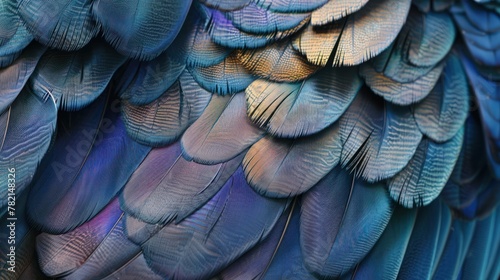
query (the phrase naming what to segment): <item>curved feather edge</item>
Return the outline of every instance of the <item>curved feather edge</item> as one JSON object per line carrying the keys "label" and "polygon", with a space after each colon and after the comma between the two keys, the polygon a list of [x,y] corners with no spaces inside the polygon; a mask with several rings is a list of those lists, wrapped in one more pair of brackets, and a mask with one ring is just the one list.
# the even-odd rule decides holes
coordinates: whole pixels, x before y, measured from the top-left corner
{"label": "curved feather edge", "polygon": [[244,151],[264,136],[264,131],[255,126],[248,118],[245,112],[245,96],[242,92],[231,96],[218,96],[214,95],[198,120],[193,123],[182,136],[181,143],[184,157],[189,160],[205,164],[216,164],[228,161]]}
{"label": "curved feather edge", "polygon": [[330,0],[319,8],[315,10],[311,13],[311,24],[314,26],[319,26],[331,23],[339,20],[351,14],[356,12],[365,6],[368,2],[368,0],[352,0],[348,1],[338,0]]}
{"label": "curved feather edge", "polygon": [[343,147],[340,162],[342,166],[351,169],[356,175],[362,177],[369,182],[374,182],[393,177],[406,166],[416,151],[422,136],[410,111],[404,108],[390,104],[363,87],[357,95],[355,99],[348,109],[339,120],[341,142]]}
{"label": "curved feather edge", "polygon": [[[204,279],[213,275],[239,257],[266,237],[270,232],[285,209],[287,204],[287,200],[279,200],[262,197],[253,191],[246,182],[241,169],[239,169],[225,185],[208,203],[178,224],[171,224],[166,226],[154,236],[142,245],[144,255],[150,267],[156,272],[165,277],[175,278]],[[235,228],[233,224],[243,220],[248,221]]]}
{"label": "curved feather edge", "polygon": [[338,164],[342,147],[340,140],[339,127],[337,123],[317,134],[307,137],[296,139],[282,139],[269,136],[264,137],[252,146],[244,158],[243,163],[246,178],[250,185],[258,192],[266,196],[273,197],[290,197],[304,192],[310,189]]}
{"label": "curved feather edge", "polygon": [[325,4],[329,0],[254,0],[258,5],[265,9],[268,9],[275,12],[288,13],[309,12],[314,10],[320,7]]}
{"label": "curved feather edge", "polygon": [[398,275],[410,238],[414,226],[417,209],[407,209],[400,207],[396,207],[392,216],[382,235],[368,255],[360,262],[352,272],[344,275],[341,279],[367,279],[374,275],[383,279],[390,279],[395,280]]}
{"label": "curved feather edge", "polygon": [[[126,56],[142,60],[149,60],[155,58],[168,48],[178,34],[187,16],[192,0],[179,1],[171,0],[164,1],[144,0],[146,1],[132,0],[125,3],[118,1],[108,1],[96,0],[92,2],[92,13],[98,22],[102,27],[104,38],[120,53]],[[128,20],[132,18],[136,20]]]}
{"label": "curved feather edge", "polygon": [[165,224],[174,220],[177,224],[208,201],[211,197],[215,195],[240,165],[244,153],[227,162],[211,165],[205,165],[186,160],[182,156],[179,142],[166,147],[153,149],[130,178],[120,198],[121,205],[125,212],[143,221],[153,224]]}
{"label": "curved feather edge", "polygon": [[462,147],[463,139],[463,127],[452,139],[444,143],[436,143],[428,139],[423,139],[419,145],[416,152],[406,167],[400,172],[388,180],[387,184],[391,197],[397,202],[403,206],[409,208],[425,206],[432,202],[440,194],[452,172]]}
{"label": "curved feather edge", "polygon": [[60,124],[64,130],[59,132],[54,147],[45,157],[30,193],[28,208],[28,216],[34,227],[40,228],[49,233],[58,234],[70,231],[93,217],[116,196],[119,191],[125,184],[131,175],[147,154],[151,148],[137,143],[128,137],[123,123],[119,115],[120,111],[119,101],[110,99],[108,92],[83,110],[75,113],[70,113],[60,116],[62,120],[67,122]]}
{"label": "curved feather edge", "polygon": [[327,175],[314,187],[303,195],[301,208],[300,241],[305,264],[308,269],[318,278],[335,278],[350,270],[368,254],[384,231],[391,218],[394,206],[387,192],[382,184],[374,185],[368,184],[360,179],[356,179],[338,166]]}
{"label": "curved feather edge", "polygon": [[246,89],[247,113],[252,122],[265,129],[270,133],[278,137],[296,138],[319,132],[336,121],[349,106],[363,84],[357,73],[356,68],[346,68],[326,68],[314,74],[308,79],[298,83],[277,83],[260,79],[255,81]]}

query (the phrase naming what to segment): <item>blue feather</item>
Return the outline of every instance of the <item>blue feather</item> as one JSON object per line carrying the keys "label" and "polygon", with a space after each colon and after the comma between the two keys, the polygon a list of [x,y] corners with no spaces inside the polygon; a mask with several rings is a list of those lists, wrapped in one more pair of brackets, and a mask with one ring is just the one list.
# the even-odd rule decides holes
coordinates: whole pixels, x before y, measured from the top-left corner
{"label": "blue feather", "polygon": [[28,209],[30,219],[46,232],[53,233],[62,233],[73,229],[95,216],[120,190],[151,148],[139,144],[131,140],[127,135],[123,124],[119,116],[120,109],[117,100],[113,103],[108,100],[108,94],[104,94],[88,107],[78,113],[68,113],[61,117],[68,122],[64,124],[65,131],[60,131],[56,140],[55,146],[45,158],[36,181],[31,190]]}
{"label": "blue feather", "polygon": [[438,260],[444,248],[445,242],[442,236],[447,236],[451,223],[451,212],[447,206],[439,198],[427,206],[418,209],[417,216],[415,223],[398,276],[399,279],[430,279],[433,272],[433,266]]}
{"label": "blue feather", "polygon": [[285,13],[308,12],[318,8],[328,2],[328,0],[254,0],[257,4],[263,8],[268,9],[272,11]]}
{"label": "blue feather", "polygon": [[369,279],[376,275],[377,279],[390,279],[395,280],[398,275],[399,271],[414,225],[417,210],[413,209],[410,210],[397,206],[389,222],[382,235],[368,255],[357,265],[353,271],[343,276],[342,279]]}
{"label": "blue feather", "polygon": [[318,277],[323,278],[339,277],[345,272],[350,270],[368,254],[384,231],[391,217],[394,206],[383,185],[371,185],[356,179],[343,170],[337,167],[324,178],[313,188],[303,196],[302,203],[300,234],[301,246],[306,267]]}
{"label": "blue feather", "polygon": [[141,246],[147,261],[154,271],[167,278],[192,279],[206,279],[245,253],[268,235],[287,205],[287,201],[265,198],[254,192],[248,185],[245,180],[242,169],[239,169],[217,194],[201,208],[178,224],[169,224]]}
{"label": "blue feather", "polygon": [[119,53],[132,58],[145,59],[147,60],[156,57],[168,48],[178,34],[186,17],[192,2],[191,0],[180,1],[170,0],[161,1],[147,0],[143,1],[135,0],[124,2],[117,0],[106,1],[100,0],[94,0],[92,6],[92,11],[99,24],[101,24],[105,39],[116,48]]}
{"label": "blue feather", "polygon": [[250,0],[200,0],[200,2],[205,4],[206,5],[216,9],[228,11],[240,9],[247,5],[252,1]]}

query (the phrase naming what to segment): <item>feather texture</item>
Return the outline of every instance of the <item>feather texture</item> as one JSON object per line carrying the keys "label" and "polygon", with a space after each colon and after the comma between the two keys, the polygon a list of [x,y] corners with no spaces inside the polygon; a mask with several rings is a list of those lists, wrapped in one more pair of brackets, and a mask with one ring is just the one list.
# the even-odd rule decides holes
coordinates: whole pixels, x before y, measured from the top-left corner
{"label": "feather texture", "polygon": [[200,116],[207,105],[212,95],[199,87],[190,74],[186,71],[172,86],[157,99],[151,103],[143,106],[135,106],[126,101],[123,104],[122,110],[125,124],[129,135],[135,140],[140,143],[151,146],[159,146],[171,143],[177,139],[191,123],[192,123]]}
{"label": "feather texture", "polygon": [[450,55],[448,59],[442,75],[440,79],[429,95],[421,102],[414,106],[414,117],[421,132],[436,142],[441,142],[447,141],[452,138],[463,125],[467,116],[469,105],[469,98],[468,85],[465,74],[458,58],[456,55]]}
{"label": "feather texture", "polygon": [[164,224],[174,220],[179,222],[209,200],[220,189],[241,163],[242,156],[237,157],[230,161],[214,165],[205,165],[186,160],[182,157],[179,143],[175,143],[168,147],[153,149],[129,180],[121,197],[121,204],[127,213],[149,223],[159,223]]}
{"label": "feather texture", "polygon": [[186,131],[181,140],[182,147],[184,156],[197,162],[208,164],[213,164],[228,161],[244,151],[264,136],[264,132],[252,124],[245,113],[245,95],[241,93],[233,96],[213,96],[208,106],[199,119]]}
{"label": "feather texture", "polygon": [[121,98],[126,100],[130,103],[136,105],[145,105],[150,103],[157,99],[175,83],[185,68],[185,65],[178,62],[171,58],[166,51],[152,61],[127,60],[123,68],[117,71],[120,75],[115,80],[118,94]]}
{"label": "feather texture", "polygon": [[[57,234],[69,231],[84,223],[93,217],[116,196],[119,191],[149,151],[150,147],[143,146],[133,141],[127,135],[124,125],[119,116],[120,109],[116,100],[113,105],[108,99],[107,93],[82,111],[62,116],[68,122],[64,125],[66,130],[58,135],[54,148],[47,155],[35,183],[32,187],[29,198],[28,213],[31,221],[46,232]],[[99,195],[94,194],[99,191]]]}
{"label": "feather texture", "polygon": [[298,53],[292,48],[291,44],[286,41],[280,43],[274,44],[264,49],[250,50],[245,50],[237,51],[237,56],[242,65],[252,73],[260,77],[268,79],[272,81],[285,82],[293,82],[305,79],[319,69],[315,66],[309,63]]}
{"label": "feather texture", "polygon": [[[398,276],[398,279],[430,279],[433,272],[433,266],[438,260],[445,245],[445,240],[451,225],[451,212],[447,206],[439,199],[437,199],[426,207],[419,208],[414,226]],[[442,238],[443,234],[446,237]]]}
{"label": "feather texture", "polygon": [[[115,72],[124,62],[125,58],[114,51],[111,47],[100,41],[94,41],[94,43],[78,51],[62,53],[54,50],[49,50],[43,55],[28,84],[36,94],[42,97],[48,94],[52,95],[58,105],[64,110],[78,110],[86,106],[96,99],[104,90]],[[65,76],[65,80],[60,78]]]}
{"label": "feather texture", "polygon": [[[53,100],[48,96],[42,99],[35,95],[25,87],[16,99],[0,116],[0,168],[3,174],[0,179],[0,195],[7,198],[9,177],[15,181],[15,186],[14,193],[19,197],[30,183],[41,160],[48,149],[51,143],[56,124],[57,114],[57,109]],[[3,215],[7,210],[7,199],[3,199],[0,203],[0,215]],[[15,173],[13,178],[7,175],[7,170],[14,170],[9,173]]]}
{"label": "feather texture", "polygon": [[350,270],[367,255],[382,234],[392,214],[393,204],[382,184],[372,185],[356,179],[338,167],[333,170],[312,189],[303,196],[302,204],[300,234],[301,246],[306,267],[319,278],[338,277]]}
{"label": "feather texture", "polygon": [[435,199],[440,194],[453,170],[455,164],[461,150],[463,139],[463,128],[451,139],[447,142],[440,144],[424,138],[419,145],[415,154],[408,164],[403,170],[393,177],[389,179],[388,186],[391,197],[400,204],[406,207],[412,208],[427,205]]}
{"label": "feather texture", "polygon": [[422,137],[411,113],[403,107],[395,106],[377,97],[366,88],[362,88],[349,108],[340,119],[340,131],[342,146],[341,163],[343,167],[347,167],[352,169],[366,180],[372,182],[392,177],[406,166],[415,152]]}
{"label": "feather texture", "polygon": [[362,84],[361,80],[358,76],[355,68],[340,68],[324,69],[305,80],[299,83],[276,83],[260,79],[254,82],[246,89],[247,113],[252,121],[272,134],[281,137],[296,137],[308,135],[319,132],[337,120],[352,102]]}
{"label": "feather texture", "polygon": [[25,25],[35,38],[38,41],[50,47],[68,51],[80,49],[88,43],[99,31],[99,26],[95,21],[91,13],[92,1],[84,0],[58,0],[54,1],[34,0],[17,0],[17,10]]}
{"label": "feather texture", "polygon": [[339,126],[335,124],[317,134],[311,136],[298,139],[280,139],[267,136],[260,140],[250,148],[243,161],[245,175],[250,185],[260,193],[272,197],[287,197],[296,195],[305,192],[314,185],[339,163],[341,148],[339,130]]}
{"label": "feather texture", "polygon": [[365,5],[368,3],[368,0],[347,0],[349,1],[341,0],[330,0],[319,8],[312,12],[311,17],[311,24],[315,26],[324,25],[336,21],[358,11]]}
{"label": "feather texture", "polygon": [[252,1],[250,0],[200,0],[200,3],[201,2],[208,6],[221,10],[226,10],[228,11],[240,9],[247,5]]}
{"label": "feather texture", "polygon": [[266,9],[277,12],[287,13],[306,12],[311,11],[325,4],[329,0],[254,0],[257,4]]}
{"label": "feather texture", "polygon": [[95,0],[92,4],[92,12],[101,26],[106,40],[115,47],[118,52],[129,57],[143,59],[151,59],[160,55],[163,51],[169,47],[179,32],[186,17],[192,2],[191,0],[181,1],[168,0],[166,1],[158,1],[150,0],[142,1],[134,0],[126,3],[116,0],[109,1]]}
{"label": "feather texture", "polygon": [[382,0],[380,1],[370,1],[359,11],[323,29],[317,30],[313,28],[306,29],[294,42],[294,47],[307,57],[307,60],[315,64],[323,66],[328,64],[333,66],[346,65],[357,65],[377,55],[390,45],[400,31],[406,19],[411,5],[411,1]]}
{"label": "feather texture", "polygon": [[41,56],[45,50],[41,45],[34,43],[22,53],[22,54],[13,64],[6,68],[0,69],[0,84],[2,84],[2,88],[0,91],[0,113],[3,113],[11,104],[19,94],[33,72]]}
{"label": "feather texture", "polygon": [[[166,226],[142,246],[145,257],[152,269],[165,277],[173,278],[206,279],[244,253],[267,236],[286,207],[286,200],[276,200],[263,197],[254,192],[245,182],[243,172],[240,168],[217,194],[201,208],[177,225],[171,224]],[[248,221],[235,228],[234,223],[243,220]]]}

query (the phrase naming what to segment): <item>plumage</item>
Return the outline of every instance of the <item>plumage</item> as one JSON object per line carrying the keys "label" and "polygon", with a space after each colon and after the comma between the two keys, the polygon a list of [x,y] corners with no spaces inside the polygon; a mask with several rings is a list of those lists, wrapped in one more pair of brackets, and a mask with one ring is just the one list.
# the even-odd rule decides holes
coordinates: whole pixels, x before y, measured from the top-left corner
{"label": "plumage", "polygon": [[267,136],[261,139],[250,148],[243,161],[243,165],[247,181],[255,190],[264,195],[272,197],[287,197],[296,195],[307,191],[339,163],[341,150],[339,126],[336,124],[329,127],[320,133],[300,139],[283,139]]}
{"label": "plumage", "polygon": [[396,279],[406,250],[415,221],[416,213],[415,209],[408,210],[401,207],[396,207],[392,216],[382,235],[365,259],[359,263],[351,273],[345,274],[344,279],[365,279],[375,275],[381,279]]}
{"label": "plumage", "polygon": [[416,122],[423,134],[435,141],[440,142],[447,141],[453,137],[463,125],[467,116],[467,112],[469,108],[469,92],[465,74],[458,58],[456,55],[452,55],[447,59],[444,71],[440,79],[428,96],[422,101],[414,105],[414,116]]}
{"label": "plumage", "polygon": [[4,112],[7,109],[20,93],[33,72],[37,64],[45,49],[38,44],[34,43],[22,53],[20,57],[11,65],[0,70],[0,84],[2,84],[2,88],[0,91],[0,113]]}
{"label": "plumage", "polygon": [[[68,113],[62,117],[66,122],[63,127],[64,131],[59,132],[54,148],[45,157],[43,165],[31,190],[27,209],[30,220],[46,232],[57,234],[69,231],[84,223],[93,217],[116,196],[151,148],[133,141],[127,134],[120,116],[120,107],[115,104],[108,103],[109,94],[104,94],[87,108],[76,113]],[[94,195],[99,191],[100,195]]]}
{"label": "plumage", "polygon": [[[303,196],[301,212],[300,243],[306,267],[319,278],[338,277],[355,267],[369,252],[382,234],[391,217],[394,206],[382,184],[373,185],[367,184],[361,180],[357,180],[351,175],[337,167],[326,176],[312,189]],[[368,221],[365,217],[370,216]]]}
{"label": "plumage", "polygon": [[330,0],[319,8],[315,10],[311,13],[311,24],[314,26],[319,26],[327,24],[336,21],[349,15],[361,9],[365,5],[370,1],[366,0],[351,0],[347,1],[337,0]]}
{"label": "plumage", "polygon": [[32,34],[36,40],[50,47],[68,51],[80,49],[88,43],[99,31],[99,26],[96,22],[92,14],[92,1],[84,0],[58,0],[54,1],[34,0],[17,0],[17,11],[22,19],[23,23]]}
{"label": "plumage", "polygon": [[207,108],[197,121],[186,131],[181,140],[183,155],[187,158],[197,162],[208,164],[214,164],[228,161],[243,152],[264,136],[264,131],[253,125],[250,121],[245,113],[245,96],[242,92],[232,96],[213,96]]}
{"label": "plumage", "polygon": [[451,225],[451,210],[439,199],[437,199],[429,205],[418,209],[414,227],[398,274],[398,279],[427,279],[431,278],[433,271],[433,267],[439,258],[445,245],[445,239],[448,234],[449,229]]}
{"label": "plumage", "polygon": [[[0,280],[76,279],[242,279],[497,279],[500,275],[500,124],[498,86],[500,82],[500,0],[491,0],[135,0],[7,0],[0,3],[0,197]],[[6,226],[15,221],[16,230]]]}
{"label": "plumage", "polygon": [[440,194],[453,170],[453,168],[459,155],[463,140],[463,129],[461,129],[452,139],[444,143],[436,143],[431,140],[424,138],[419,145],[414,155],[406,167],[392,178],[388,180],[388,186],[391,197],[400,204],[406,207],[410,208],[428,205],[431,202]]}
{"label": "plumage", "polygon": [[304,136],[319,132],[337,120],[345,111],[356,95],[362,84],[361,80],[356,73],[357,68],[351,68],[326,69],[314,74],[309,78],[299,83],[278,83],[260,79],[255,81],[246,89],[247,113],[252,122],[265,129],[270,133],[279,137],[293,137]]}
{"label": "plumage", "polygon": [[108,45],[98,40],[93,43],[78,51],[62,53],[54,50],[50,50],[45,53],[40,60],[28,83],[34,93],[41,97],[50,94],[61,109],[70,111],[79,110],[86,106],[96,99],[105,89],[117,69],[125,62],[125,58]]}
{"label": "plumage", "polygon": [[[175,143],[165,148],[153,149],[131,177],[126,186],[121,196],[121,204],[125,211],[135,217],[152,224],[159,223],[165,224],[173,220],[180,221],[204,204],[209,199],[216,194],[241,163],[242,155],[229,161],[213,165],[206,165],[187,160],[182,157],[181,150],[179,143]],[[187,176],[187,174],[196,174],[196,176]],[[157,211],[160,206],[163,211]]]}
{"label": "plumage", "polygon": [[128,60],[119,71],[121,78],[115,78],[115,84],[118,94],[121,98],[134,105],[146,105],[156,100],[176,82],[185,69],[185,65],[171,58],[168,52],[164,52],[152,61]]}
{"label": "plumage", "polygon": [[171,143],[181,136],[187,127],[199,117],[207,105],[211,97],[211,94],[200,88],[186,70],[179,79],[167,90],[158,98],[149,104],[141,106],[136,106],[128,102],[128,100],[123,102],[122,110],[125,125],[126,125],[128,134],[135,140],[140,143],[151,146],[159,146]]}
{"label": "plumage", "polygon": [[[324,66],[328,65],[337,66],[342,66],[357,65],[377,55],[390,45],[390,44],[396,37],[404,24],[412,1],[381,0],[383,1],[370,1],[358,12],[351,15],[324,28],[320,29],[309,28],[294,40],[294,47],[307,57],[308,61],[318,65]],[[372,22],[377,22],[376,26]]]}
{"label": "plumage", "polygon": [[253,74],[262,78],[265,78],[272,81],[283,82],[294,82],[305,79],[318,70],[318,67],[309,63],[293,49],[291,43],[285,40],[284,42],[272,45],[264,49],[248,50],[242,50],[236,52],[237,57],[241,64]]}
{"label": "plumage", "polygon": [[376,96],[366,88],[362,88],[348,109],[339,120],[341,142],[343,147],[340,161],[343,167],[351,169],[358,175],[369,182],[373,182],[392,177],[404,168],[416,151],[422,137],[410,112],[402,107],[393,105]]}
{"label": "plumage", "polygon": [[[43,100],[31,92],[28,88],[24,88],[16,99],[0,116],[0,168],[2,171],[2,176],[0,179],[0,194],[5,198],[8,193],[8,181],[7,170],[13,170],[15,182],[14,193],[19,196],[24,192],[30,183],[40,162],[51,144],[56,125],[57,113],[57,109],[52,97],[46,96]],[[3,215],[7,210],[7,198],[0,201],[0,215]]]}
{"label": "plumage", "polygon": [[[142,245],[145,257],[153,270],[163,276],[173,278],[188,278],[192,279],[207,278],[240,256],[269,234],[270,230],[275,224],[287,205],[287,200],[279,200],[262,197],[253,191],[245,182],[243,172],[240,168],[217,194],[201,208],[183,221],[176,225],[172,224],[166,226],[152,238]],[[230,230],[229,232],[223,229],[242,219],[248,222]]]}
{"label": "plumage", "polygon": [[181,1],[157,1],[149,0],[140,2],[137,0],[130,2],[124,3],[120,1],[108,1],[94,0],[92,3],[92,12],[97,21],[102,27],[104,38],[120,53],[129,57],[143,59],[151,59],[161,54],[164,50],[168,48],[179,32],[186,17],[192,2],[191,0]]}

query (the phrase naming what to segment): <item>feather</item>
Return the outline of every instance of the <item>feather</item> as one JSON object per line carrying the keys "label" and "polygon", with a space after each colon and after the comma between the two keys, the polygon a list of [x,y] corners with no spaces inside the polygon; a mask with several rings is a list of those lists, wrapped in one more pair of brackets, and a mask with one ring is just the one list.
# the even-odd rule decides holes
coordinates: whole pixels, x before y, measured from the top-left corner
{"label": "feather", "polygon": [[469,107],[469,98],[468,85],[464,71],[457,56],[451,55],[447,61],[442,75],[439,81],[429,95],[421,102],[414,105],[414,115],[416,123],[423,134],[435,141],[440,142],[447,141],[453,137],[463,125],[467,116]]}
{"label": "feather", "polygon": [[408,18],[408,22],[402,30],[402,35],[406,33],[410,42],[407,60],[417,66],[433,66],[443,59],[449,51],[454,42],[456,31],[451,17],[446,13],[428,13],[422,14],[413,9]]}
{"label": "feather", "polygon": [[490,33],[496,32],[500,31],[500,15],[493,12],[472,1],[468,1],[462,0],[461,3],[464,9],[466,15],[470,22],[479,29],[485,32]]}
{"label": "feather", "polygon": [[16,1],[2,1],[0,4],[0,46],[3,45],[11,39],[17,31],[20,25],[21,27],[21,22],[16,10]]}
{"label": "feather", "polygon": [[496,178],[500,178],[500,110],[497,109],[500,108],[500,84],[497,82],[489,80],[482,76],[469,58],[462,53],[461,58],[474,93],[476,101],[478,105],[485,137],[485,145],[489,164]]}
{"label": "feather", "polygon": [[114,104],[108,100],[108,94],[104,94],[88,107],[77,113],[68,113],[60,117],[70,123],[64,124],[65,130],[58,135],[54,147],[45,158],[35,183],[32,187],[29,199],[28,212],[31,221],[46,232],[56,234],[70,231],[93,217],[114,198],[151,148],[135,143],[127,135],[124,125],[119,116],[120,109],[116,100]]}
{"label": "feather", "polygon": [[160,276],[152,271],[149,267],[145,259],[143,254],[140,254],[133,259],[128,263],[111,274],[104,278],[101,279],[106,280],[131,279],[141,279],[156,280],[160,280],[165,279]]}
{"label": "feather", "polygon": [[131,104],[139,106],[149,104],[158,98],[176,82],[185,69],[185,65],[178,62],[171,58],[166,51],[152,61],[128,60],[122,69],[120,69],[115,77],[120,77],[114,79],[117,92],[121,99],[124,99]]}
{"label": "feather", "polygon": [[311,17],[311,24],[314,26],[318,26],[327,24],[332,22],[337,21],[351,14],[356,12],[365,6],[368,2],[368,0],[351,0],[347,1],[343,0],[329,0],[326,4],[312,12]]}
{"label": "feather", "polygon": [[375,275],[381,279],[396,279],[414,226],[416,214],[416,209],[405,209],[401,207],[396,207],[392,216],[382,235],[368,255],[356,267],[351,275],[347,274],[342,279],[367,279]]}
{"label": "feather", "polygon": [[418,207],[427,205],[435,199],[440,194],[453,170],[461,149],[463,141],[463,129],[461,129],[452,139],[444,143],[436,143],[426,138],[421,141],[414,156],[403,170],[388,180],[388,186],[391,197],[397,202],[402,205],[409,208]]}
{"label": "feather", "polygon": [[79,49],[86,45],[99,31],[99,26],[95,21],[92,15],[91,10],[92,1],[82,0],[58,0],[54,1],[34,0],[17,0],[18,3],[17,10],[24,23],[37,41],[50,47],[70,51]]}
{"label": "feather", "polygon": [[242,155],[229,161],[214,165],[205,165],[186,160],[182,157],[179,143],[175,143],[168,147],[153,149],[129,180],[121,197],[121,204],[125,212],[146,222],[165,224],[173,220],[179,222],[209,200],[220,189],[241,163]]}
{"label": "feather", "polygon": [[500,181],[496,180],[491,180],[481,191],[470,204],[460,209],[456,210],[456,213],[458,217],[470,220],[480,219],[484,218],[490,214],[500,203]]}
{"label": "feather", "polygon": [[205,24],[212,39],[216,43],[222,46],[235,49],[245,49],[247,48],[252,49],[262,47],[284,38],[291,36],[301,29],[309,20],[309,18],[304,19],[301,23],[294,28],[287,30],[261,35],[252,34],[241,31],[234,26],[230,20],[226,18],[222,12],[206,8],[201,10],[202,12],[208,20]]}
{"label": "feather", "polygon": [[375,94],[382,96],[385,100],[398,105],[409,105],[419,101],[426,97],[432,90],[439,79],[444,67],[444,64],[439,64],[422,76],[413,81],[404,83],[396,81],[388,77],[381,73],[377,73],[373,67],[369,64],[365,64],[360,67],[360,74],[364,79],[366,83]]}
{"label": "feather", "polygon": [[310,15],[306,13],[276,13],[258,6],[254,3],[251,3],[244,7],[244,8],[226,13],[226,17],[232,22],[233,26],[244,32],[255,34],[267,34],[275,32],[281,32],[295,28]]}
{"label": "feather", "polygon": [[231,53],[232,49],[223,47],[213,42],[207,29],[208,29],[207,23],[202,14],[196,9],[191,9],[191,10],[179,34],[171,45],[167,51],[172,59],[176,60],[190,67],[208,67],[220,63]]}
{"label": "feather", "polygon": [[329,0],[254,0],[258,5],[265,9],[268,9],[275,12],[288,13],[309,12],[320,7],[325,4]]}
{"label": "feather", "polygon": [[283,82],[293,82],[305,79],[318,70],[318,67],[309,63],[297,52],[293,50],[292,46],[288,41],[284,41],[267,47],[268,48],[253,50],[250,49],[237,51],[236,54],[239,60],[243,65],[247,69],[253,74],[272,81]]}
{"label": "feather", "polygon": [[44,52],[45,48],[38,44],[34,43],[24,51],[20,57],[15,62],[15,63],[6,68],[0,69],[0,83],[3,87],[0,91],[0,113],[3,113],[12,103],[21,91],[34,70],[41,56]]}
{"label": "feather", "polygon": [[252,122],[265,129],[270,133],[279,137],[290,137],[294,138],[319,132],[337,120],[352,102],[362,84],[361,80],[357,74],[356,68],[328,68],[313,74],[310,78],[299,83],[276,83],[260,79],[254,82],[246,89],[247,112]]}
{"label": "feather", "polygon": [[97,248],[106,238],[109,232],[113,230],[122,213],[116,199],[91,220],[83,224],[77,228],[65,234],[55,235],[43,233],[37,236],[37,252],[40,266],[45,274],[52,277],[65,276],[77,269],[94,253]]}
{"label": "feather", "polygon": [[9,66],[15,59],[19,57],[22,51],[25,47],[29,45],[33,38],[32,36],[26,29],[23,25],[20,25],[17,30],[13,37],[3,45],[0,45],[0,69]]}
{"label": "feather", "polygon": [[[166,226],[142,246],[145,257],[152,269],[161,275],[170,278],[193,279],[208,278],[243,254],[267,236],[281,215],[288,201],[265,198],[257,194],[246,184],[243,172],[240,168],[227,182],[223,188],[204,206],[178,224],[171,224]],[[237,223],[242,220],[247,222]],[[238,223],[238,227],[233,226]]]}
{"label": "feather", "polygon": [[493,222],[495,229],[493,229],[493,240],[489,249],[489,254],[487,262],[488,263],[485,269],[485,276],[489,279],[493,279],[496,277],[493,275],[500,275],[500,269],[498,266],[500,259],[500,238],[494,238],[500,234],[500,207],[497,207],[495,211],[496,213],[496,220]]}
{"label": "feather", "polygon": [[226,11],[230,11],[240,9],[244,7],[249,4],[252,0],[200,0],[200,2],[210,7],[217,9]]}
{"label": "feather", "polygon": [[447,235],[451,224],[451,213],[448,207],[440,199],[436,199],[429,206],[420,208],[418,210],[415,223],[397,279],[430,279],[433,272],[433,266],[439,258],[444,248],[445,242],[442,237]]}
{"label": "feather", "polygon": [[21,52],[17,52],[19,53],[9,54],[4,56],[0,56],[0,68],[8,67],[10,65],[20,56]]}
{"label": "feather", "polygon": [[318,30],[311,27],[302,32],[300,36],[295,39],[294,43],[294,47],[307,57],[308,61],[317,65],[326,66],[326,65],[341,66],[357,65],[377,55],[390,45],[394,40],[400,31],[405,21],[412,1],[386,0],[379,1],[370,1],[359,11],[324,28]]}
{"label": "feather", "polygon": [[[295,198],[290,208],[285,212],[281,216],[267,237],[259,244],[250,250],[220,273],[217,277],[223,280],[233,280],[237,279],[241,280],[250,279],[262,279],[274,261],[277,253],[281,246],[285,236],[288,232],[294,210],[295,210],[297,199]],[[300,247],[295,244],[295,247]]]}
{"label": "feather", "polygon": [[151,103],[143,106],[135,106],[126,101],[123,104],[122,110],[125,124],[127,128],[127,132],[133,139],[142,144],[152,146],[162,146],[174,142],[184,131],[184,130],[200,116],[207,105],[212,95],[199,87],[188,72],[186,71],[179,80],[172,85],[166,92],[157,99]]}
{"label": "feather", "polygon": [[353,102],[340,119],[340,128],[341,142],[343,146],[341,157],[342,166],[352,169],[366,180],[372,182],[392,177],[406,166],[415,152],[422,136],[410,111],[402,107],[395,106],[377,97],[366,88],[362,88]]}
{"label": "feather", "polygon": [[247,180],[252,187],[261,194],[271,197],[290,197],[307,191],[319,181],[331,170],[338,164],[342,147],[340,141],[339,126],[335,124],[317,134],[307,137],[296,139],[282,139],[266,136],[251,147],[244,159],[243,164]]}
{"label": "feather", "polygon": [[487,185],[491,180],[491,176],[486,166],[485,156],[484,141],[477,114],[471,114],[466,121],[464,131],[464,140],[459,157],[452,173],[442,192],[442,197],[449,206],[453,208],[462,208],[468,206]]}
{"label": "feather", "polygon": [[92,12],[99,24],[101,24],[104,37],[119,53],[126,56],[143,60],[148,60],[156,57],[169,47],[179,32],[186,17],[192,2],[191,0],[179,1],[170,0],[164,1],[158,1],[150,0],[140,1],[136,0],[125,2],[115,0],[109,1],[95,0],[92,4]]}
{"label": "feather", "polygon": [[[41,99],[25,87],[13,103],[0,116],[0,169],[3,175],[0,178],[0,196],[6,198],[8,193],[8,178],[12,178],[12,176],[7,176],[7,170],[14,170],[15,175],[15,192],[16,196],[20,196],[25,190],[30,183],[41,160],[48,149],[51,143],[56,124],[57,114],[57,109],[52,99],[47,96],[45,99]],[[3,215],[7,210],[7,198],[0,200],[0,215]]]}
{"label": "feather", "polygon": [[245,69],[238,59],[236,53],[232,53],[221,62],[212,66],[204,67],[193,67],[188,68],[189,71],[194,78],[200,85],[208,91],[213,93],[217,93],[221,95],[232,94],[243,91],[252,81],[256,79],[247,69]]}
{"label": "feather", "polygon": [[[461,279],[486,279],[488,260],[490,256],[489,247],[493,245],[496,227],[495,223],[498,211],[495,211],[488,217],[482,220],[477,221],[471,243],[466,254],[461,273]],[[496,239],[498,239],[498,235],[496,235]]]}
{"label": "feather", "polygon": [[300,234],[301,246],[306,266],[317,278],[333,278],[338,277],[352,268],[368,254],[381,235],[389,221],[393,210],[393,204],[382,184],[371,185],[361,180],[357,180],[339,167],[336,167],[312,189],[303,195],[302,204]]}
{"label": "feather", "polygon": [[188,159],[192,159],[197,162],[208,164],[214,164],[228,161],[244,151],[264,136],[264,132],[252,124],[245,113],[245,95],[241,93],[231,96],[214,96],[201,116],[194,124],[190,126],[182,137],[181,142],[184,156]]}
{"label": "feather", "polygon": [[465,221],[458,219],[454,219],[450,228],[445,247],[443,252],[434,271],[433,279],[457,279],[468,249],[474,232],[476,222]]}
{"label": "feather", "polygon": [[129,240],[139,245],[143,244],[162,229],[164,225],[160,224],[150,224],[132,216],[126,213],[124,218],[125,222],[126,232]]}
{"label": "feather", "polygon": [[498,17],[498,15],[493,15],[495,12],[489,11],[481,15],[481,22],[485,19],[484,22],[487,26],[483,26],[480,22],[474,21],[466,15],[466,10],[472,9],[472,4],[463,9],[458,8],[453,10],[453,15],[456,23],[461,30],[466,45],[473,57],[482,64],[489,66],[496,66],[500,65],[500,39],[499,32],[490,32],[480,28],[484,28],[488,29],[488,25],[492,25],[491,28],[495,25],[495,20],[490,20],[490,16],[494,17]]}
{"label": "feather", "polygon": [[92,44],[78,51],[64,53],[53,50],[49,50],[43,55],[30,80],[28,83],[35,93],[41,97],[49,93],[53,96],[59,106],[64,110],[78,110],[86,106],[96,99],[104,90],[114,73],[124,62],[125,58],[117,53],[105,43],[100,41],[94,41]]}

